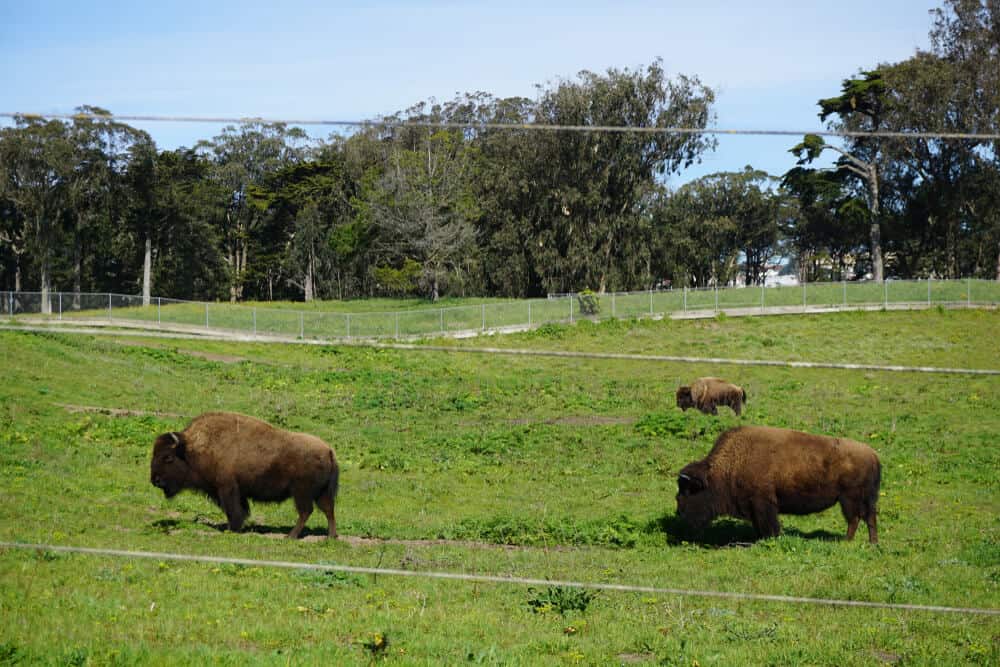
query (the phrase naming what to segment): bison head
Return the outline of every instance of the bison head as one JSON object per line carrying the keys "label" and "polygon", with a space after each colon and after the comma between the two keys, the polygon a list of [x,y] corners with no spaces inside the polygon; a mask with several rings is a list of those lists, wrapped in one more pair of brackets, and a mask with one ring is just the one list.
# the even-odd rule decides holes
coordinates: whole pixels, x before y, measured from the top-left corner
{"label": "bison head", "polygon": [[716,507],[714,492],[708,487],[707,478],[707,468],[703,462],[698,462],[687,465],[678,476],[677,514],[696,530],[703,530],[718,514]]}
{"label": "bison head", "polygon": [[676,392],[676,405],[685,411],[689,408],[694,407],[694,402],[693,400],[690,386],[680,386]]}
{"label": "bison head", "polygon": [[162,490],[167,498],[173,497],[185,486],[191,476],[191,470],[185,458],[185,442],[182,434],[172,432],[158,436],[154,444],[151,466],[151,483]]}

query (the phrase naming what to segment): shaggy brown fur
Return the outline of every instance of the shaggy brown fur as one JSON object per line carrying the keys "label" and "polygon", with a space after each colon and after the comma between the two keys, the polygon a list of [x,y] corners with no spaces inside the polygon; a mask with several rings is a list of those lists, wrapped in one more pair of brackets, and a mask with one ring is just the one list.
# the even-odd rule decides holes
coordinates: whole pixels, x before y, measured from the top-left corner
{"label": "shaggy brown fur", "polygon": [[870,543],[877,543],[876,506],[879,494],[881,468],[878,456],[868,445],[847,439],[830,437],[771,427],[745,426],[731,429],[721,434],[707,458],[689,464],[681,470],[678,480],[677,508],[680,516],[697,529],[702,529],[720,514],[750,520],[761,537],[777,536],[780,532],[779,514],[809,514],[824,510],[839,502],[848,525],[846,539],[852,540],[860,520],[867,522]]}
{"label": "shaggy brown fur", "polygon": [[694,407],[707,414],[718,415],[717,406],[723,405],[731,407],[738,417],[741,413],[743,403],[747,401],[747,394],[743,388],[719,378],[711,377],[704,377],[696,380],[689,386],[682,386],[677,389],[676,396],[677,406],[684,410]]}
{"label": "shaggy brown fur", "polygon": [[151,464],[151,483],[162,490],[168,499],[185,488],[203,492],[225,512],[230,530],[239,531],[250,511],[248,500],[278,502],[293,497],[299,515],[297,524],[287,536],[294,539],[299,536],[315,504],[327,515],[329,537],[337,538],[334,507],[339,481],[339,469],[334,451],[327,443],[312,435],[281,430],[253,417],[228,412],[209,412],[196,417],[183,431],[162,434],[155,440]]}

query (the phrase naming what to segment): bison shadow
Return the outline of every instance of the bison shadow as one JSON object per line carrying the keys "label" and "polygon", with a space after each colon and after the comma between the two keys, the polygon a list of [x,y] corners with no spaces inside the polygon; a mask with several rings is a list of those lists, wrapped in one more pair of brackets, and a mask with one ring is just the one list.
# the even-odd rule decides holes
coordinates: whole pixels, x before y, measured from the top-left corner
{"label": "bison shadow", "polygon": [[[699,532],[691,528],[685,521],[675,514],[664,514],[650,522],[653,532],[660,532],[664,534],[667,544],[672,546],[688,543],[706,547],[749,546],[760,539],[751,524],[737,519],[723,518],[716,519],[709,527]],[[839,541],[843,539],[843,535],[823,530],[815,530],[806,532],[790,526],[783,528],[783,534],[799,538],[832,541]]]}
{"label": "bison shadow", "polygon": [[[209,529],[222,533],[229,532],[227,520],[217,521],[209,519],[201,515],[197,515],[194,519],[187,521],[175,519],[162,519],[151,522],[150,527],[159,532],[170,533],[184,528]],[[279,535],[285,537],[291,529],[291,524],[284,526],[260,524],[249,522],[238,532],[245,534],[255,534],[265,536]],[[307,526],[301,531],[300,538],[312,535],[327,537],[327,530],[319,528],[311,528]]]}

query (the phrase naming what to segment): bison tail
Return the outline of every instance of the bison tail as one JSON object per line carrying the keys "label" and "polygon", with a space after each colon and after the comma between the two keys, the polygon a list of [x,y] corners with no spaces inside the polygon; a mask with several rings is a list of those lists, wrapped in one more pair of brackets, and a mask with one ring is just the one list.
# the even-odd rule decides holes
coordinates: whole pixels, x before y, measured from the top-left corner
{"label": "bison tail", "polygon": [[748,396],[747,393],[745,389],[741,388],[742,400],[745,404],[748,400]]}
{"label": "bison tail", "polygon": [[332,500],[335,500],[337,496],[339,488],[339,466],[335,464],[328,482],[328,488],[329,494]]}
{"label": "bison tail", "polygon": [[881,481],[881,464],[879,460],[876,460],[874,464],[874,472],[869,490],[870,502],[873,509],[875,508],[878,500]]}

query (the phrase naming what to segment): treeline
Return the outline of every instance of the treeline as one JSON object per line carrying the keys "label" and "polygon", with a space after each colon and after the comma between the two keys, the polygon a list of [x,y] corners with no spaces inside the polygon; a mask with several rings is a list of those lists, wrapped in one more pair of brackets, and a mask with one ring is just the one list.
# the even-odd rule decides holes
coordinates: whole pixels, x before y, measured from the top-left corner
{"label": "treeline", "polygon": [[[753,169],[710,175],[669,191],[664,176],[681,172],[716,146],[710,134],[543,131],[492,127],[496,124],[707,128],[713,120],[714,93],[693,76],[668,76],[658,60],[644,68],[583,73],[539,88],[536,99],[467,94],[445,103],[424,103],[319,143],[292,126],[247,122],[189,148],[160,151],[147,133],[119,122],[103,108],[85,107],[69,122],[24,116],[0,131],[0,289],[108,291],[215,300],[346,298],[377,295],[492,295],[522,297],[590,288],[597,291],[761,281],[780,256],[791,258],[803,281],[871,276],[1000,277],[1000,141],[857,137],[835,145],[809,135],[790,147],[800,164],[778,178]],[[951,0],[934,15],[931,51],[845,79],[840,95],[819,101],[820,116],[834,129],[910,132],[1000,132],[1000,62],[996,0]],[[828,150],[840,157],[834,169],[814,169],[811,162]]]}

